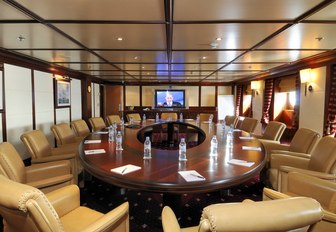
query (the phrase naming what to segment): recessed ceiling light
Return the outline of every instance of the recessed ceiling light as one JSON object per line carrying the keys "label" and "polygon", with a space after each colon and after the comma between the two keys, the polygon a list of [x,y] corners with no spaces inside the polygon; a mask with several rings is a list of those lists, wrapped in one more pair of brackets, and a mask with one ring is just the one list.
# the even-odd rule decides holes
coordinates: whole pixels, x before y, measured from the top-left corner
{"label": "recessed ceiling light", "polygon": [[117,39],[118,41],[122,41],[124,39],[122,37],[118,37]]}
{"label": "recessed ceiling light", "polygon": [[324,39],[324,37],[318,36],[320,37],[316,37],[315,39],[320,42],[320,41]]}
{"label": "recessed ceiling light", "polygon": [[142,66],[142,70],[143,69],[146,67]]}
{"label": "recessed ceiling light", "polygon": [[216,40],[217,41],[221,41],[223,39],[221,37],[217,37]]}
{"label": "recessed ceiling light", "polygon": [[133,59],[136,59],[134,60],[138,59],[138,56],[134,56]]}
{"label": "recessed ceiling light", "polygon": [[208,58],[205,56],[202,57],[203,60]]}
{"label": "recessed ceiling light", "polygon": [[21,35],[20,34],[17,38],[17,40],[21,42],[25,40],[25,39],[26,38]]}

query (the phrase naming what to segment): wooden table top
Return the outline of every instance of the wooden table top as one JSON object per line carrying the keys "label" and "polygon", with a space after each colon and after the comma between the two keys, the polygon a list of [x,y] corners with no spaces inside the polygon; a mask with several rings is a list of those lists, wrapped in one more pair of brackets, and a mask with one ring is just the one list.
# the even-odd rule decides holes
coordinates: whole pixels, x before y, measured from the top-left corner
{"label": "wooden table top", "polygon": [[[205,132],[206,137],[203,143],[195,147],[187,149],[187,161],[179,162],[178,157],[178,150],[165,150],[152,148],[152,159],[146,160],[143,159],[143,145],[137,138],[137,134],[140,129],[132,128],[124,128],[123,132],[123,151],[116,151],[115,147],[115,143],[108,143],[108,134],[91,134],[85,140],[95,140],[100,139],[102,143],[90,144],[80,143],[80,157],[85,170],[100,179],[114,185],[126,188],[166,193],[179,193],[206,192],[238,185],[258,174],[265,164],[265,154],[263,146],[257,139],[247,140],[238,138],[241,136],[249,136],[247,132],[239,131],[233,131],[232,146],[227,146],[223,131],[221,125],[201,123],[200,128]],[[194,182],[186,182],[178,172],[185,170],[195,170],[206,179]],[[128,164],[132,164],[141,167],[141,169],[127,174],[122,175],[111,171],[111,169],[123,166]],[[215,133],[217,135],[218,143],[218,157],[210,157],[210,140]],[[249,161],[254,163],[251,167],[229,164],[228,161],[232,159],[237,159]],[[85,155],[83,151],[92,149],[104,149],[106,153],[90,155]],[[241,146],[261,147],[261,151],[249,150],[243,150]],[[147,120],[145,127],[149,126],[155,122]],[[185,121],[194,125],[195,121]]]}

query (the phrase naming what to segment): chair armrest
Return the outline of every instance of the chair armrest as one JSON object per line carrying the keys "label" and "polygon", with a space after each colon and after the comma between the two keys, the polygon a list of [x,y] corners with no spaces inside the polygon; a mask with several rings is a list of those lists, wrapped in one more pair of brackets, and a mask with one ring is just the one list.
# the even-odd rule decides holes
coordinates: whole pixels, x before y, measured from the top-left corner
{"label": "chair armrest", "polygon": [[57,161],[45,163],[36,164],[30,165],[32,166],[25,167],[27,182],[31,182],[40,181],[42,177],[44,179],[56,177],[64,175],[70,175],[71,173],[71,162],[67,160],[60,160],[62,161]]}
{"label": "chair armrest", "polygon": [[64,144],[66,145],[62,145],[62,147],[53,148],[51,149],[51,153],[53,156],[66,155],[72,155],[76,156],[76,155],[78,152],[78,146],[79,145],[75,146],[72,144]]}
{"label": "chair armrest", "polygon": [[272,168],[279,169],[281,165],[282,166],[288,166],[295,167],[304,169],[308,169],[309,159],[301,157],[293,156],[289,155],[272,153],[270,157],[270,167]]}
{"label": "chair armrest", "polygon": [[162,221],[163,231],[178,232],[182,231],[181,230],[177,219],[176,216],[172,210],[169,206],[165,206],[162,211]]}
{"label": "chair armrest", "polygon": [[330,222],[335,224],[336,222],[336,214],[326,210],[323,210],[324,215],[323,220],[324,221]]}
{"label": "chair armrest", "polygon": [[[112,210],[106,214],[98,220],[87,227],[82,232],[103,231],[129,231],[129,204],[130,203],[126,202]],[[115,230],[115,228],[124,228],[119,230]]]}
{"label": "chair armrest", "polygon": [[68,185],[70,186],[63,187],[48,193],[46,195],[48,199],[53,206],[57,213],[59,217],[61,217],[65,215],[71,211],[79,207],[80,205],[80,194],[78,186],[74,185]]}
{"label": "chair armrest", "polygon": [[281,144],[277,141],[267,140],[263,139],[259,139],[259,140],[263,145],[265,149],[269,154],[271,152],[269,151],[276,150],[287,150],[288,152],[289,148],[289,145],[285,144]]}
{"label": "chair armrest", "polygon": [[289,151],[279,150],[272,150],[271,153],[274,154],[280,154],[289,155],[293,156],[300,157],[304,158],[309,159],[311,158],[311,154],[303,153]]}
{"label": "chair armrest", "polygon": [[284,199],[289,198],[290,196],[286,194],[279,192],[269,188],[264,187],[263,190],[263,199],[261,200],[265,201],[269,200]]}
{"label": "chair armrest", "polygon": [[50,162],[55,161],[64,160],[68,160],[73,159],[77,156],[76,155],[75,153],[71,153],[69,154],[64,154],[48,156],[39,158],[35,158],[30,161],[34,164]]}
{"label": "chair armrest", "polygon": [[336,176],[335,174],[331,174],[314,171],[298,168],[293,167],[289,166],[281,166],[279,169],[280,172],[286,173],[293,172],[297,172],[302,173],[307,175],[316,177],[322,179],[330,181],[334,181],[336,180]]}

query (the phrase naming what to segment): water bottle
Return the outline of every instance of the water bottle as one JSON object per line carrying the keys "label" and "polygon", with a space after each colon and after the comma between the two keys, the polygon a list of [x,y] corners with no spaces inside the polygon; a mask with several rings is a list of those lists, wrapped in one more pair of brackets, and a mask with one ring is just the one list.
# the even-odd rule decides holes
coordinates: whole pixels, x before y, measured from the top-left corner
{"label": "water bottle", "polygon": [[185,161],[187,160],[186,155],[186,145],[185,138],[181,138],[181,140],[179,146],[179,161]]}
{"label": "water bottle", "polygon": [[218,143],[216,135],[214,135],[211,140],[211,154],[209,155],[213,156],[217,156],[217,149]]}
{"label": "water bottle", "polygon": [[130,118],[130,125],[133,125],[134,121],[132,115]]}
{"label": "water bottle", "polygon": [[113,126],[116,130],[117,128],[117,123],[118,122],[114,121]]}
{"label": "water bottle", "polygon": [[159,114],[157,112],[156,115],[155,121],[158,122],[159,122]]}
{"label": "water bottle", "polygon": [[146,137],[144,144],[144,157],[142,158],[147,159],[151,159],[151,142],[149,137]]}
{"label": "water bottle", "polygon": [[124,119],[122,118],[120,122],[120,127],[123,128],[124,126]]}
{"label": "water bottle", "polygon": [[201,115],[197,114],[196,121],[196,125],[199,126],[200,126],[200,116]]}
{"label": "water bottle", "polygon": [[143,114],[143,122],[146,121],[146,116],[147,115]]}
{"label": "water bottle", "polygon": [[209,117],[209,124],[212,124],[213,119],[213,115],[211,114]]}
{"label": "water bottle", "polygon": [[109,143],[114,142],[114,129],[112,125],[110,125],[108,129],[108,139]]}
{"label": "water bottle", "polygon": [[117,132],[116,141],[116,150],[118,151],[119,150],[123,150],[122,145],[122,138],[121,131],[119,131]]}
{"label": "water bottle", "polygon": [[184,114],[180,113],[180,118],[179,116],[180,121],[183,121],[183,115]]}

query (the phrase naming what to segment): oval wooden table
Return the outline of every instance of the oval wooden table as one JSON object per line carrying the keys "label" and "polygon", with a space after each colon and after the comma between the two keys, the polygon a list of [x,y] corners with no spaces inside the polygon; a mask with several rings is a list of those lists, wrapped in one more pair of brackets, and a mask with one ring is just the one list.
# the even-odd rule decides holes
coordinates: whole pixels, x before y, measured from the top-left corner
{"label": "oval wooden table", "polygon": [[[115,143],[108,143],[108,134],[91,134],[85,140],[101,140],[101,143],[93,144],[80,143],[80,156],[84,169],[99,179],[117,186],[129,189],[136,189],[154,192],[178,194],[182,193],[205,192],[231,187],[242,183],[257,175],[266,163],[264,149],[260,142],[256,139],[248,140],[238,138],[242,136],[249,136],[248,133],[241,131],[234,131],[231,147],[229,146],[223,132],[221,125],[201,123],[200,127],[206,135],[205,139],[200,145],[187,149],[187,161],[179,162],[178,157],[178,150],[168,150],[152,148],[152,159],[146,160],[143,159],[143,145],[137,138],[140,128],[123,128],[123,151],[116,151],[115,147]],[[206,179],[194,182],[188,182],[177,172],[185,170],[195,170]],[[141,169],[124,175],[112,172],[110,170],[122,166],[129,164],[141,167]],[[210,157],[210,140],[216,133],[218,141],[218,157]],[[227,163],[232,159],[246,160],[255,163],[250,167],[235,165]],[[84,150],[90,150],[93,149],[104,149],[107,153],[88,155],[84,155]],[[261,147],[261,151],[251,150],[243,150],[241,146]],[[142,127],[150,126],[156,122],[148,120]],[[181,124],[190,124],[195,125],[195,121],[185,121]]]}

